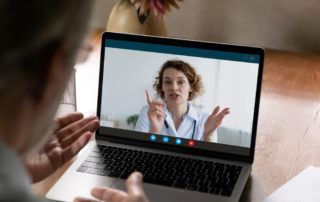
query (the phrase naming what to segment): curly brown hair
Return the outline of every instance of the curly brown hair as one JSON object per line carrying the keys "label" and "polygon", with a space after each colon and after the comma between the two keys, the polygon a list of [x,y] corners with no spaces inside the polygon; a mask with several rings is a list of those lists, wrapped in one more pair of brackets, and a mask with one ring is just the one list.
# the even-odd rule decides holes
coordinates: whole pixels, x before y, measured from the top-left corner
{"label": "curly brown hair", "polygon": [[170,60],[168,61],[167,61],[163,64],[153,85],[153,87],[157,93],[157,94],[160,98],[164,100],[165,99],[164,94],[162,90],[163,78],[164,71],[169,68],[173,68],[184,73],[186,76],[192,89],[193,89],[192,92],[189,92],[188,102],[192,100],[202,93],[203,87],[203,86],[200,75],[198,75],[195,69],[189,64],[185,62],[178,60]]}

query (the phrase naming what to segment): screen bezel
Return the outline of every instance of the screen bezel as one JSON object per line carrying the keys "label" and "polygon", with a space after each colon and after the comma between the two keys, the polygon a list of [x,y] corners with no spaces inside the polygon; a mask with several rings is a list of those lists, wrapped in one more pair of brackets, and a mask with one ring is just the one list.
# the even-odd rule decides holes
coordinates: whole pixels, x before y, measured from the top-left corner
{"label": "screen bezel", "polygon": [[[171,145],[157,142],[153,142],[149,140],[136,140],[127,136],[128,130],[118,129],[100,126],[96,133],[96,139],[137,146],[147,147],[176,152],[187,154],[192,154],[211,157],[214,158],[220,158],[230,160],[242,161],[252,163],[254,159],[255,142],[256,138],[258,116],[261,90],[262,75],[264,60],[264,50],[261,48],[217,43],[197,41],[159,37],[140,35],[109,32],[104,32],[102,35],[99,78],[98,96],[97,109],[97,115],[100,120],[103,79],[103,70],[105,58],[105,45],[106,39],[122,40],[127,41],[148,43],[155,44],[175,46],[191,48],[195,48],[219,51],[224,51],[237,53],[254,54],[260,56],[255,102],[254,111],[253,124],[250,149],[249,156],[226,153],[214,151],[210,151],[197,148],[187,147],[183,147],[175,145]],[[133,133],[142,134],[139,132],[133,131],[129,131],[132,135]]]}

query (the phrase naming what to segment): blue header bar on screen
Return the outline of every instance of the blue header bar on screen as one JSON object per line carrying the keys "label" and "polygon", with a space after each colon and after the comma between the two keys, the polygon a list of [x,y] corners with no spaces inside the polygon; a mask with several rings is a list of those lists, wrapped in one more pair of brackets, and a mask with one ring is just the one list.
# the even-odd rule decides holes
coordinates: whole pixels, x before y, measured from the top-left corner
{"label": "blue header bar on screen", "polygon": [[259,63],[260,57],[259,55],[253,54],[240,53],[225,51],[220,51],[204,49],[174,46],[157,44],[154,44],[139,42],[126,41],[110,39],[106,39],[105,44],[106,47],[115,48],[135,50],[142,51],[162,53],[179,55],[192,56],[197,57],[210,58],[235,61],[253,63]]}

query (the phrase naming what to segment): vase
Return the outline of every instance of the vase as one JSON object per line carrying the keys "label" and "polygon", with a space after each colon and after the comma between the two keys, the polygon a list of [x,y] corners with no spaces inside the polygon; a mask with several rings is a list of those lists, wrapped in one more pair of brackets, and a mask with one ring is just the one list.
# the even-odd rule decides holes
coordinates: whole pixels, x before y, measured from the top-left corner
{"label": "vase", "polygon": [[108,21],[106,28],[107,31],[116,32],[128,33],[148,35],[163,36],[168,36],[166,21],[164,16],[161,17],[155,16],[153,12],[150,12],[142,24],[139,20],[137,10],[130,0],[121,0],[116,3],[111,12]]}

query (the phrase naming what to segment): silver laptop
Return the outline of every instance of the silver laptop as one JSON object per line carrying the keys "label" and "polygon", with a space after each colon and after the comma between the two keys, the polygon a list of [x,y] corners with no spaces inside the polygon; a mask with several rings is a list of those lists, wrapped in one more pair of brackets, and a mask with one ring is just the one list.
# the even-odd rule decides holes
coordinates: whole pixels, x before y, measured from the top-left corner
{"label": "silver laptop", "polygon": [[[175,39],[105,32],[102,36],[101,56],[98,97],[97,115],[100,119],[100,128],[96,133],[95,140],[87,145],[80,153],[75,161],[47,194],[46,198],[62,201],[71,201],[78,196],[92,198],[89,191],[96,186],[105,186],[125,190],[125,179],[135,170],[143,173],[144,189],[150,201],[239,201],[249,176],[254,158],[254,154],[264,56],[264,51],[260,48]],[[182,94],[179,90],[179,85],[183,85],[183,75],[189,74],[179,69],[170,68],[176,74],[168,75],[164,69],[165,79],[161,81],[161,69],[167,65],[172,66],[177,63],[191,67],[201,80],[202,86],[202,91],[192,98],[188,97],[196,88],[190,84],[188,93]],[[165,114],[157,116],[160,129],[155,133],[150,131],[152,124],[149,119],[149,106],[146,91],[148,91],[150,100],[161,102],[161,108]],[[205,133],[207,120],[217,106],[221,109],[229,108],[230,113],[225,115],[220,125],[209,133]],[[170,114],[174,106],[179,106],[185,102],[188,109],[177,129]],[[170,89],[176,93],[168,94],[166,90]],[[161,90],[157,90],[157,85]]]}

